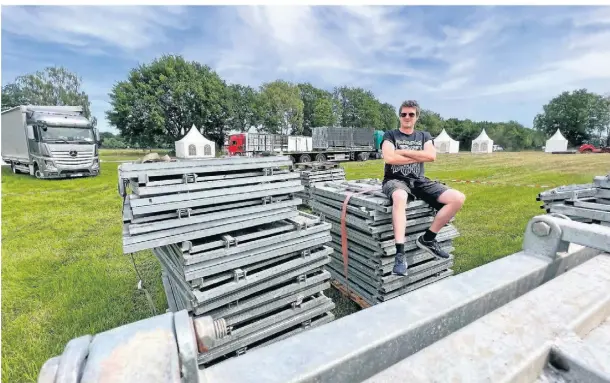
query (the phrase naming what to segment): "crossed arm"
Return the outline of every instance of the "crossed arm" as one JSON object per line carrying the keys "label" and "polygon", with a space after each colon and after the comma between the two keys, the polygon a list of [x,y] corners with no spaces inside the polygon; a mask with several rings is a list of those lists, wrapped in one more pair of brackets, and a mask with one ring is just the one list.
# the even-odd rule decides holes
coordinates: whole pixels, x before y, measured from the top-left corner
{"label": "crossed arm", "polygon": [[423,162],[433,162],[436,158],[436,150],[431,141],[427,141],[424,145],[424,150],[407,150],[395,149],[395,147],[390,141],[384,141],[382,148],[383,157],[386,163],[393,165],[400,165]]}

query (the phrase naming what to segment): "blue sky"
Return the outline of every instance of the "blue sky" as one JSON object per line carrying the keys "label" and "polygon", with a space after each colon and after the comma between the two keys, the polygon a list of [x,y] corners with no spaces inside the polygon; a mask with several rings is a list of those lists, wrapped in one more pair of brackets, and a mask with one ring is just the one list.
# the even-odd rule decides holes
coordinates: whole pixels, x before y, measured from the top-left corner
{"label": "blue sky", "polygon": [[82,76],[101,130],[117,132],[105,121],[104,113],[109,107],[107,95],[114,82],[126,79],[130,69],[165,53],[174,54],[209,65],[228,82],[255,86],[280,78],[295,82],[308,81],[318,87],[328,89],[343,85],[363,87],[372,90],[380,101],[398,106],[403,99],[417,99],[423,107],[436,111],[446,118],[452,117],[496,121],[516,120],[531,128],[534,117],[550,99],[563,91],[584,87],[601,94],[610,93],[610,7],[454,7],[417,7],[227,6],[158,7],[148,6],[109,7],[28,7],[2,6],[2,85],[10,82],[18,75],[35,71],[50,65],[62,65]]}

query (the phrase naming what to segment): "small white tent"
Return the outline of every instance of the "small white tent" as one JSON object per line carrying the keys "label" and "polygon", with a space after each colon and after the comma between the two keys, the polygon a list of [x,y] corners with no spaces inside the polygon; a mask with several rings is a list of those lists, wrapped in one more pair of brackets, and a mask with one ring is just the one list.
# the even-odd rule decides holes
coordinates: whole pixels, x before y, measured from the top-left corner
{"label": "small white tent", "polygon": [[434,139],[434,144],[436,148],[439,153],[459,153],[459,142],[451,138],[448,134],[444,128],[441,133]]}
{"label": "small white tent", "polygon": [[493,150],[493,141],[486,133],[484,128],[479,136],[472,141],[471,150],[472,153],[491,153]]}
{"label": "small white tent", "polygon": [[556,133],[550,138],[546,141],[545,152],[567,151],[568,141],[561,133],[559,129],[557,129]]}
{"label": "small white tent", "polygon": [[189,132],[181,139],[175,142],[176,158],[215,158],[215,143],[212,141],[205,138],[196,128],[194,124]]}

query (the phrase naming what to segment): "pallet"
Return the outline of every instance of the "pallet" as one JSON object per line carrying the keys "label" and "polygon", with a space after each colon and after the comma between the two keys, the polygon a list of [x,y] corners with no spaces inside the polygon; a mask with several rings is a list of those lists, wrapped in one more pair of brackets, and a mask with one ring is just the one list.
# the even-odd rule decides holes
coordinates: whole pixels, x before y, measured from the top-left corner
{"label": "pallet", "polygon": [[330,284],[338,290],[341,294],[349,299],[355,303],[360,307],[364,309],[371,307],[371,305],[359,296],[351,291],[348,294],[347,288],[342,284],[338,281],[334,279],[330,280]]}
{"label": "pallet", "polygon": [[316,162],[312,162],[296,163],[295,162],[294,167],[300,169],[305,168],[317,170],[324,169],[328,169],[337,168],[339,167],[339,163],[333,162],[326,162],[314,161]]}

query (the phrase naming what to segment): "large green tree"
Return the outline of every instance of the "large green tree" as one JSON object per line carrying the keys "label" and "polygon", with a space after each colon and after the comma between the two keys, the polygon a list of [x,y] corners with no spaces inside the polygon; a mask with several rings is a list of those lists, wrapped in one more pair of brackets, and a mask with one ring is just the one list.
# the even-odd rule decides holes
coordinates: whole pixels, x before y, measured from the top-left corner
{"label": "large green tree", "polygon": [[333,112],[333,102],[332,98],[321,97],[316,99],[312,115],[311,127],[316,127],[329,126],[331,127],[336,125],[337,121]]}
{"label": "large green tree", "polygon": [[[609,123],[607,127],[606,125],[606,131],[604,132],[603,129],[600,133],[600,137],[605,132],[606,138],[606,142],[602,145],[606,145],[610,146],[610,125]],[[606,106],[608,110],[608,113],[610,113],[610,93],[606,93],[604,96],[604,100],[606,101]]]}
{"label": "large green tree", "polygon": [[585,89],[581,89],[571,92],[563,92],[554,98],[547,104],[543,106],[543,113],[537,115],[534,120],[534,128],[549,137],[559,129],[571,145],[577,146],[591,139],[594,135],[607,130],[610,123],[610,109],[607,101],[603,96],[590,92]]}
{"label": "large green tree", "polygon": [[298,86],[303,104],[303,135],[311,135],[311,128],[325,126],[338,126],[341,117],[339,101],[333,97],[332,93],[326,90],[317,88],[309,83],[300,83]]}
{"label": "large green tree", "polygon": [[97,118],[91,115],[89,96],[83,89],[82,78],[64,67],[60,66],[58,67],[47,67],[40,71],[33,73],[18,76],[15,81],[2,87],[2,110],[21,105],[73,106],[81,106],[83,109],[83,114],[92,121],[94,127],[97,123]]}
{"label": "large green tree", "polygon": [[314,113],[316,106],[318,98],[318,89],[310,83],[300,83],[297,85],[299,90],[301,99],[303,103],[303,130],[305,135],[311,133],[311,128],[315,127],[314,122]]}
{"label": "large green tree", "polygon": [[380,102],[376,99],[374,95],[371,91],[360,88],[355,88],[344,86],[334,89],[333,96],[341,107],[341,125],[348,127],[359,127],[381,129],[384,125],[384,119],[382,119],[382,110]]}
{"label": "large green tree", "polygon": [[231,112],[228,123],[228,127],[233,130],[237,130],[241,132],[246,132],[253,126],[257,127],[261,122],[261,115],[259,97],[258,93],[253,87],[237,84],[233,84],[228,87],[228,100]]}
{"label": "large green tree", "polygon": [[121,136],[117,135],[116,136],[111,132],[100,132],[101,147],[109,149],[119,149],[126,148],[129,146],[124,141]]}
{"label": "large green tree", "polygon": [[375,130],[382,130],[386,131],[395,129],[399,127],[399,122],[397,108],[392,105],[388,103],[380,103],[379,106],[380,121],[381,125],[379,126],[375,126]]}
{"label": "large green tree", "polygon": [[156,147],[167,145],[173,142],[194,125],[221,146],[224,141],[224,133],[231,116],[231,107],[228,88],[223,80],[207,66],[191,61],[186,61],[182,56],[165,55],[147,64],[142,64],[130,71],[127,80],[116,83],[109,94],[111,110],[107,111],[108,121],[119,130],[122,137],[132,144],[138,144],[143,147]]}
{"label": "large green tree", "polygon": [[303,114],[304,106],[298,86],[289,82],[282,80],[266,83],[261,86],[260,93],[260,106],[262,111],[261,115],[265,131],[269,133],[275,133],[299,135],[303,134]]}
{"label": "large green tree", "polygon": [[443,129],[444,122],[441,116],[437,113],[427,109],[421,109],[417,124],[419,129],[426,130],[434,137],[438,136]]}

